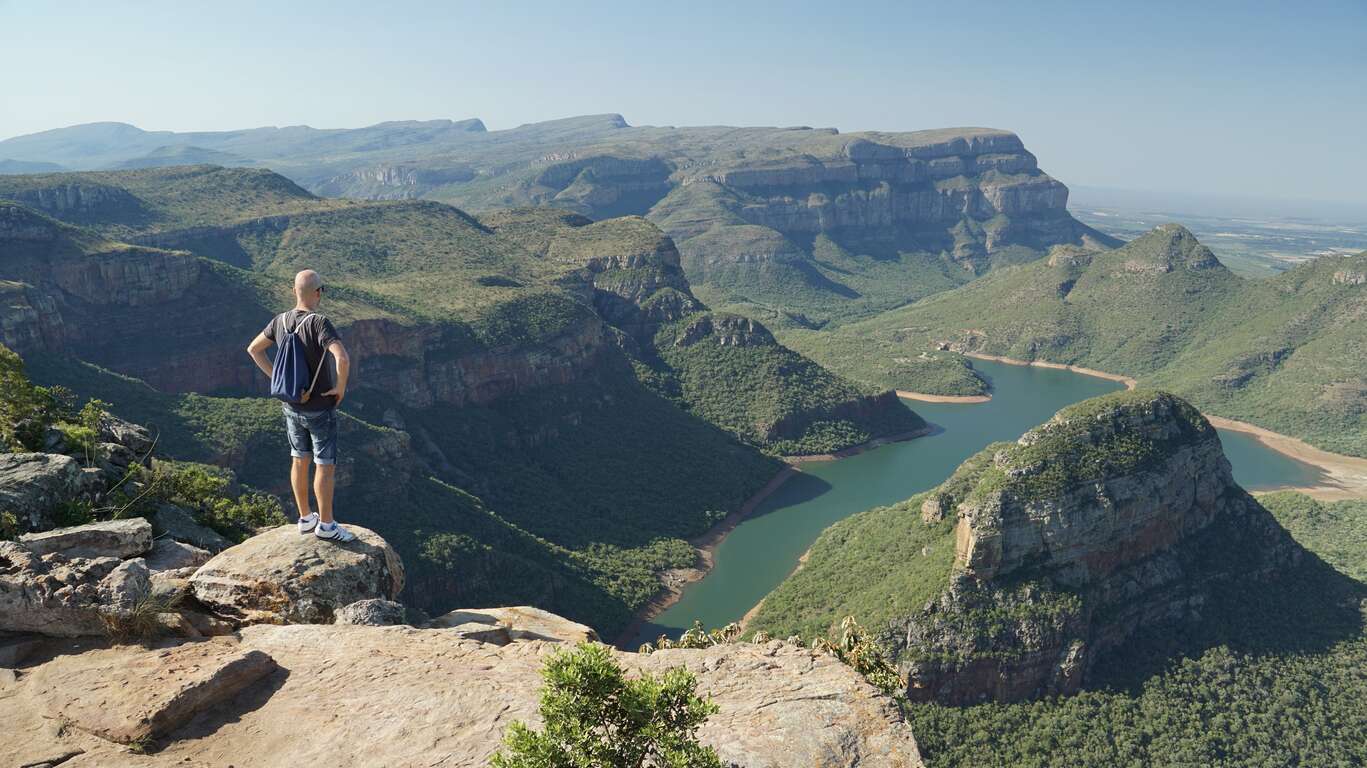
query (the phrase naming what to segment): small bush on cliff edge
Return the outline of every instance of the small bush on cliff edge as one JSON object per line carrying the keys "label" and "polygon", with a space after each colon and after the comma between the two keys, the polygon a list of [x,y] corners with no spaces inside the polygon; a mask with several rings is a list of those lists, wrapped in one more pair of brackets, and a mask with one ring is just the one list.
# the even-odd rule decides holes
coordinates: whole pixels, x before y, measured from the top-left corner
{"label": "small bush on cliff edge", "polygon": [[669,668],[659,678],[646,674],[637,679],[627,679],[606,645],[587,643],[549,658],[542,672],[544,683],[539,706],[545,729],[537,733],[521,723],[514,723],[505,734],[505,749],[493,757],[490,765],[500,768],[722,768],[716,752],[697,743],[696,731],[718,707],[696,695],[696,678],[684,668]]}

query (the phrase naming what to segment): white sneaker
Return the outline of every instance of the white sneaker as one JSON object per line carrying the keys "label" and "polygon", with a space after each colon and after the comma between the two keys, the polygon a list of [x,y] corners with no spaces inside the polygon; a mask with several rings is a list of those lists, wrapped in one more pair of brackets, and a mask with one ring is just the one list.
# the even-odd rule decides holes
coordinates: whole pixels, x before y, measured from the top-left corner
{"label": "white sneaker", "polygon": [[307,534],[313,532],[319,523],[320,516],[316,512],[308,515],[309,516],[299,518],[298,523],[298,530],[299,534]]}
{"label": "white sneaker", "polygon": [[314,531],[314,535],[318,538],[342,543],[350,542],[356,539],[355,535],[340,525],[335,523],[330,525],[323,523],[319,523]]}

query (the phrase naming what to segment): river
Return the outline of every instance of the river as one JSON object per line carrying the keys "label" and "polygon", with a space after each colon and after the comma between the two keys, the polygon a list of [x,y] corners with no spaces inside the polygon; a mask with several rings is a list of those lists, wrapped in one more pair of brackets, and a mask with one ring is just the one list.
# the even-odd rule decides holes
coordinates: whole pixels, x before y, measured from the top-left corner
{"label": "river", "polygon": [[[715,550],[714,567],[703,579],[686,587],[679,600],[642,629],[630,648],[663,634],[676,636],[697,619],[710,628],[737,621],[794,570],[799,559],[824,529],[853,513],[902,500],[939,484],[965,459],[991,442],[1015,439],[1069,404],[1124,388],[1116,382],[1063,370],[1010,365],[980,360],[973,364],[992,383],[992,400],[976,404],[910,403],[915,410],[939,429],[933,434],[910,441],[890,444],[841,460],[803,463],[801,471],[776,490],[727,536]],[[1249,490],[1317,484],[1321,471],[1270,449],[1249,435],[1221,430],[1220,435],[1238,482]]]}

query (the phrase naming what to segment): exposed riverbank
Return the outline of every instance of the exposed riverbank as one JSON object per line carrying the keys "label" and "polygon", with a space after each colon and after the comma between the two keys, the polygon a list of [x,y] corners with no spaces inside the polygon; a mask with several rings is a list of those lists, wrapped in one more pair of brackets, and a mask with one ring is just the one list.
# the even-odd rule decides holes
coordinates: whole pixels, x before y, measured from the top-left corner
{"label": "exposed riverbank", "polygon": [[[1204,413],[1207,419],[1217,428],[1249,434],[1271,450],[1319,469],[1330,480],[1329,484],[1275,489],[1297,491],[1322,500],[1335,500],[1367,498],[1367,459],[1337,454],[1314,447],[1302,440],[1244,422]],[[1137,386],[1137,381],[1132,377],[1081,367],[1044,361],[1027,361],[977,353],[964,353],[967,357],[1012,365],[1059,369],[1119,382],[1131,390]]]}
{"label": "exposed riverbank", "polygon": [[698,553],[694,567],[670,570],[661,574],[662,590],[636,613],[632,621],[613,642],[615,646],[628,650],[635,650],[626,647],[641,631],[645,624],[661,614],[679,600],[686,586],[703,578],[713,568],[715,551],[722,541],[766,499],[791,478],[801,472],[800,465],[804,463],[830,461],[856,455],[890,443],[905,441],[933,433],[936,428],[928,424],[921,429],[876,439],[833,453],[781,458],[787,465],[738,509],[732,512],[703,534],[689,541]]}
{"label": "exposed riverbank", "polygon": [[1319,499],[1328,501],[1367,498],[1367,459],[1336,454],[1312,446],[1299,439],[1278,433],[1241,421],[1206,414],[1206,418],[1217,428],[1240,432],[1251,435],[1268,448],[1322,470],[1332,483],[1318,486],[1289,488],[1285,489],[1298,491]]}
{"label": "exposed riverbank", "polygon": [[991,400],[991,394],[979,395],[938,395],[914,392],[903,390],[896,390],[896,394],[901,398],[924,402],[939,403],[983,403]]}
{"label": "exposed riverbank", "polygon": [[1061,370],[1104,379],[1119,382],[1125,385],[1127,389],[1134,389],[1137,385],[1137,380],[1131,377],[1072,365],[1055,363],[1044,361],[1027,361],[999,356],[976,353],[962,353],[967,357],[1017,366],[1028,366]]}

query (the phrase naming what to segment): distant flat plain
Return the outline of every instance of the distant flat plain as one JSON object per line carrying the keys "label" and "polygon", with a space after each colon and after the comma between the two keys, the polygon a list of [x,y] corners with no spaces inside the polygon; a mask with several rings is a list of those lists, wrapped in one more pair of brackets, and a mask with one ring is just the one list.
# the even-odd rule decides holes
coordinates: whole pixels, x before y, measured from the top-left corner
{"label": "distant flat plain", "polygon": [[1320,209],[1308,203],[1289,201],[1283,207],[1275,201],[1210,200],[1178,196],[1165,200],[1152,193],[1130,193],[1076,186],[1068,207],[1075,219],[1115,237],[1129,241],[1163,223],[1178,223],[1188,228],[1231,270],[1245,277],[1267,277],[1286,270],[1297,264],[1323,255],[1348,255],[1367,250],[1367,209],[1359,212],[1342,205],[1327,205]]}

